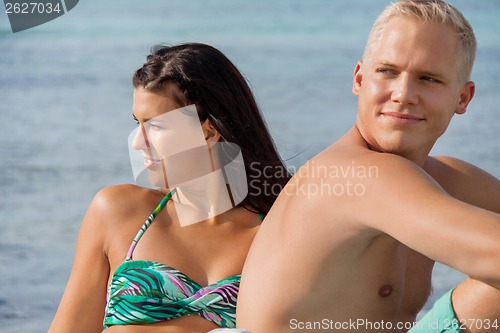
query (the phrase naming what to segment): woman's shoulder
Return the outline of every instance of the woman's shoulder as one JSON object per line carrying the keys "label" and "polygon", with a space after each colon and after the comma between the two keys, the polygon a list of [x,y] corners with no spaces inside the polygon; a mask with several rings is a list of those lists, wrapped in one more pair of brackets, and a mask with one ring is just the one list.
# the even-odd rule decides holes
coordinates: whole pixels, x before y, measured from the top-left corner
{"label": "woman's shoulder", "polygon": [[137,232],[142,224],[153,210],[162,197],[161,192],[129,184],[125,184],[106,187],[98,191],[90,204],[83,222],[82,223],[82,229],[94,231],[92,237],[96,238],[100,238],[107,251],[118,243],[120,239],[127,239],[127,245],[131,235]]}
{"label": "woman's shoulder", "polygon": [[115,185],[103,188],[96,193],[90,205],[89,210],[92,210],[94,213],[107,218],[105,220],[116,220],[116,218],[122,220],[126,217],[127,219],[139,215],[144,216],[145,213],[149,214],[149,211],[161,200],[162,196],[160,192],[150,189],[141,187],[131,184],[124,184],[120,185]]}

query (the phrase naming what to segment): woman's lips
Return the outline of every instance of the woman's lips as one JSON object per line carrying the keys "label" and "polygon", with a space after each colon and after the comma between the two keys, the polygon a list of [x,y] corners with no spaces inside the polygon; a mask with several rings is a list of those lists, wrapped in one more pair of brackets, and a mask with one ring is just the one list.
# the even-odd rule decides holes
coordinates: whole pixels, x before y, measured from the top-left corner
{"label": "woman's lips", "polygon": [[148,169],[153,167],[161,162],[161,160],[159,160],[149,157],[145,156],[144,159],[144,164],[145,168],[149,168]]}

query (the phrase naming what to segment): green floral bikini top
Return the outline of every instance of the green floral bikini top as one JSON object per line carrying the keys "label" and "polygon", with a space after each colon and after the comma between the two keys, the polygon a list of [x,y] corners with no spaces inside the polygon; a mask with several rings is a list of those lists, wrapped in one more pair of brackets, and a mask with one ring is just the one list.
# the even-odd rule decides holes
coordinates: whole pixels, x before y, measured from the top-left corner
{"label": "green floral bikini top", "polygon": [[198,315],[222,327],[235,328],[236,303],[240,280],[240,275],[231,276],[207,286],[202,286],[180,271],[167,265],[157,262],[141,260],[132,260],[133,252],[137,243],[161,210],[171,198],[175,189],[164,197],[145,222],[132,242],[125,261],[118,267],[113,276],[109,287],[104,322],[104,328],[116,325],[150,324],[190,315]]}

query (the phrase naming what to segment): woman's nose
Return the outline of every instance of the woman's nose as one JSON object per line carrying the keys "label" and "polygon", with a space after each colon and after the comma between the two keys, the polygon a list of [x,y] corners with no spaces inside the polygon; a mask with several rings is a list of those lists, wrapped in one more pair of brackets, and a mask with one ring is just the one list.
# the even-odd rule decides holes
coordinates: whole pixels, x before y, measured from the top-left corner
{"label": "woman's nose", "polygon": [[136,130],[133,141],[132,142],[132,148],[136,150],[143,150],[150,149],[150,146],[144,126],[144,125],[140,124]]}

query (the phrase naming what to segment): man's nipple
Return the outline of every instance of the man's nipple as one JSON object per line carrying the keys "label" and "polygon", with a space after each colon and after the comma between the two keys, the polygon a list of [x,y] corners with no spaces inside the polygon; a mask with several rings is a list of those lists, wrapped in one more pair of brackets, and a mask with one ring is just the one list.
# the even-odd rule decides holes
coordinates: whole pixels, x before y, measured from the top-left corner
{"label": "man's nipple", "polygon": [[390,296],[392,293],[393,289],[392,285],[388,284],[382,285],[379,289],[378,293],[380,297],[384,298]]}

